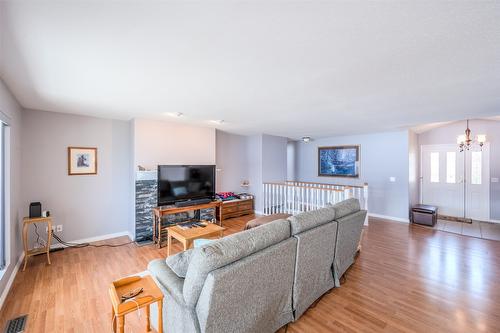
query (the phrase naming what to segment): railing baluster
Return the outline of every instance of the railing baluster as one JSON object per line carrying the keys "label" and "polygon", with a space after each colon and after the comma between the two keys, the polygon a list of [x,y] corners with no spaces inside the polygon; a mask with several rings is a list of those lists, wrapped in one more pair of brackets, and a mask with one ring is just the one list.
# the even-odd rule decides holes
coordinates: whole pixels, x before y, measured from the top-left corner
{"label": "railing baluster", "polygon": [[267,197],[267,188],[268,184],[264,183],[263,188],[263,214],[266,215],[267,215],[267,207],[266,203]]}
{"label": "railing baluster", "polygon": [[301,187],[300,192],[300,196],[301,200],[300,198],[301,206],[301,211],[304,211],[304,189],[305,188]]}
{"label": "railing baluster", "polygon": [[277,213],[280,213],[281,211],[281,185],[278,185],[277,194]]}
{"label": "railing baluster", "polygon": [[268,184],[264,183],[263,192],[263,214],[266,215],[268,214],[267,206],[268,192]]}
{"label": "railing baluster", "polygon": [[280,212],[283,213],[284,213],[284,203],[285,205],[284,199],[285,195],[284,194],[284,190],[285,190],[284,186],[281,186],[280,192],[281,192],[280,208]]}
{"label": "railing baluster", "polygon": [[273,213],[274,215],[277,211],[276,212],[277,204],[277,193],[278,185],[275,185],[274,188],[273,205]]}
{"label": "railing baluster", "polygon": [[307,186],[305,190],[306,192],[305,196],[306,200],[306,206],[304,207],[304,211],[307,212],[311,210],[309,207],[309,203],[310,199],[309,199],[311,195],[311,189],[308,187]]}

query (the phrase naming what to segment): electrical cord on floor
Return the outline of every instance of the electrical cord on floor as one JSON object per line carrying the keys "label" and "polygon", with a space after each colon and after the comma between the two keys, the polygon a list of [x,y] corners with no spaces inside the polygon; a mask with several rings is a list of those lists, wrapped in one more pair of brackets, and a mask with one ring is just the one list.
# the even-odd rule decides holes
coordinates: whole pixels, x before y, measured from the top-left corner
{"label": "electrical cord on floor", "polygon": [[61,244],[67,247],[73,248],[94,247],[119,247],[127,245],[134,243],[134,241],[132,241],[120,244],[100,244],[80,243],[75,243],[67,242],[63,240],[58,236],[54,233],[53,232],[53,237]]}
{"label": "electrical cord on floor", "polygon": [[40,248],[45,247],[45,242],[43,243],[42,244],[43,240],[42,241],[41,243],[40,241],[40,237],[41,237],[39,233],[38,232],[38,227],[35,222],[34,227],[35,227],[34,231],[36,236],[36,243]]}

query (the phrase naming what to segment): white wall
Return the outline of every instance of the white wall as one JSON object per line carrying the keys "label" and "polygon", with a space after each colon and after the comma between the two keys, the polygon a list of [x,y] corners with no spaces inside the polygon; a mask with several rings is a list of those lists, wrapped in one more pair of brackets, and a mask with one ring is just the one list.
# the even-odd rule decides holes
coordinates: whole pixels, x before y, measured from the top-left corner
{"label": "white wall", "polygon": [[0,277],[0,307],[6,294],[8,281],[11,277],[15,267],[22,252],[21,231],[21,224],[23,213],[21,210],[21,129],[22,109],[14,97],[10,92],[2,80],[0,78],[0,119],[6,122],[10,127],[10,148],[10,188],[7,193],[10,200],[9,211],[10,218],[6,221],[9,240],[7,245],[8,265],[5,271]]}
{"label": "white wall", "polygon": [[[128,122],[122,121],[33,110],[23,110],[23,144],[22,157],[23,193],[23,206],[27,215],[30,202],[41,201],[43,210],[50,210],[56,225],[63,224],[62,238],[69,241],[123,232],[131,232],[130,211],[127,207],[131,202],[130,183],[133,179],[130,170],[130,127]],[[67,163],[67,146],[98,147],[98,175],[68,176]]]}
{"label": "white wall", "polygon": [[[408,131],[397,131],[371,134],[333,137],[314,140],[309,143],[297,142],[297,180],[328,183],[361,185],[366,181],[369,185],[369,212],[376,214],[407,220],[409,215],[409,188],[408,184],[409,174],[408,141]],[[352,179],[340,177],[318,177],[318,146],[335,146],[337,145],[360,145],[360,179]],[[389,177],[396,177],[396,182],[390,182]]]}
{"label": "white wall", "polygon": [[155,170],[157,165],[166,164],[201,164],[212,165],[216,164],[216,133],[214,128],[200,127],[172,122],[147,120],[145,119],[133,119],[134,133],[134,166],[141,165],[148,169]]}
{"label": "white wall", "polygon": [[218,130],[216,132],[216,161],[217,169],[221,169],[217,173],[217,192],[226,192],[230,191],[236,193],[246,191],[247,189],[240,187],[242,180],[249,180],[248,170],[249,166],[247,159],[247,144],[246,146],[247,137]]}
{"label": "white wall", "polygon": [[[471,120],[469,125],[473,136],[480,134],[487,134],[487,140],[490,144],[490,178],[500,178],[500,121],[490,120]],[[418,135],[419,145],[444,144],[456,144],[456,139],[458,135],[464,134],[466,126],[465,120],[427,131]],[[500,183],[490,182],[490,218],[496,220],[500,220]]]}

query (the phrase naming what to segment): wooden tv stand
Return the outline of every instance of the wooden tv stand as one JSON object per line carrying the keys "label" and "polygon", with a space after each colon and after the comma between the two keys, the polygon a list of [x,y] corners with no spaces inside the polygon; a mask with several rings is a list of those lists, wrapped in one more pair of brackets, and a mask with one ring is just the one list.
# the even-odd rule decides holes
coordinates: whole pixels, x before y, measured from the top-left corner
{"label": "wooden tv stand", "polygon": [[163,244],[167,239],[167,228],[173,225],[163,226],[161,224],[161,219],[163,216],[192,211],[199,211],[199,210],[212,208],[215,210],[216,218],[219,222],[219,225],[222,226],[222,211],[220,208],[223,202],[219,201],[213,201],[208,203],[188,206],[184,207],[167,206],[163,207],[157,207],[153,208],[153,242],[158,246],[156,247],[161,248]]}

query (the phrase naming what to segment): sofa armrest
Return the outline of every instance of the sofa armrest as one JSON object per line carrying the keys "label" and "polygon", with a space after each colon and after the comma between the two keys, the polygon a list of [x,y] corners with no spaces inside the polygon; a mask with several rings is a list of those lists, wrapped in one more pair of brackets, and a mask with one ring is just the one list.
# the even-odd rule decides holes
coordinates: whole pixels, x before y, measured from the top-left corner
{"label": "sofa armrest", "polygon": [[184,300],[183,295],[183,291],[184,279],[177,276],[166,264],[164,259],[159,259],[151,261],[148,265],[148,269],[159,284],[160,288],[164,294],[167,293],[166,297],[170,296],[180,305],[188,308]]}
{"label": "sofa armrest", "polygon": [[335,250],[334,269],[334,277],[336,286],[340,287],[340,278],[345,272],[354,262],[360,240],[365,218],[367,214],[367,210],[360,210],[360,211],[353,213],[336,220],[338,227]]}

